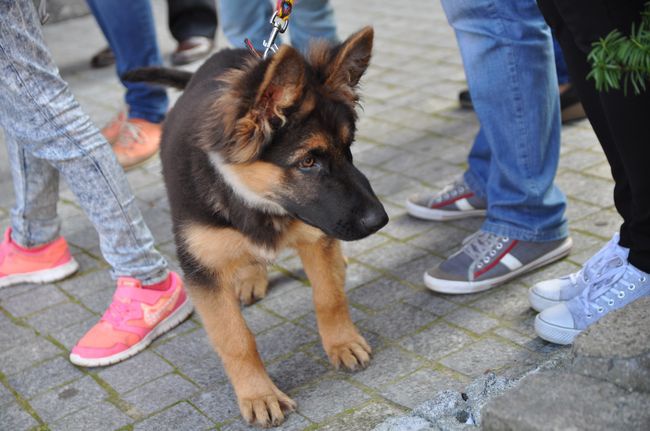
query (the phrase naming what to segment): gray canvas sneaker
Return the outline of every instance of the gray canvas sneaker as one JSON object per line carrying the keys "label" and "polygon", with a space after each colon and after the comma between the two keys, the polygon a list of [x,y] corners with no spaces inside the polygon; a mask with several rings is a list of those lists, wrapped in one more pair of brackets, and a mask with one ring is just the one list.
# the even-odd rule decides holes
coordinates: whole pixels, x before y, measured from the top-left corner
{"label": "gray canvas sneaker", "polygon": [[563,277],[539,282],[529,289],[529,301],[533,309],[540,312],[561,302],[569,300],[580,294],[588,285],[590,281],[596,277],[607,261],[617,255],[626,260],[629,253],[629,249],[619,246],[619,235],[617,232],[608,243],[585,263],[582,268],[578,271]]}
{"label": "gray canvas sneaker", "polygon": [[569,237],[555,241],[543,242],[534,242],[522,241],[495,235],[491,233],[479,230],[464,241],[461,249],[436,267],[424,273],[424,284],[433,291],[450,294],[463,294],[480,292],[502,284],[522,274],[557,260],[565,256],[571,251],[572,241]]}
{"label": "gray canvas sneaker", "polygon": [[536,333],[545,340],[559,344],[570,344],[578,334],[599,320],[609,312],[620,308],[642,297],[650,295],[650,275],[638,269],[620,256],[614,256],[606,264],[597,277],[589,283],[582,293],[570,300],[546,309],[536,316],[534,325]]}
{"label": "gray canvas sneaker", "polygon": [[437,194],[429,195],[422,195],[422,194],[411,196],[406,203],[407,212],[414,217],[429,220],[442,221],[460,219],[470,217],[484,216],[486,213],[487,204],[486,200],[476,195],[467,185],[462,177],[447,186]]}

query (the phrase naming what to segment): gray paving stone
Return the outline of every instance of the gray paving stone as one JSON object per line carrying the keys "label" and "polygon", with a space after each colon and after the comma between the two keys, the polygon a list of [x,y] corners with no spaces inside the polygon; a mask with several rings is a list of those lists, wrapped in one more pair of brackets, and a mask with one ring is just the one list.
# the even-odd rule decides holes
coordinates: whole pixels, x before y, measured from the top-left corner
{"label": "gray paving stone", "polygon": [[256,337],[258,350],[263,360],[268,361],[287,354],[296,350],[304,345],[315,341],[318,339],[316,335],[301,328],[291,323],[284,323]]}
{"label": "gray paving stone", "polygon": [[456,390],[462,388],[462,382],[438,371],[428,369],[424,369],[416,372],[397,383],[388,387],[381,392],[382,396],[396,403],[412,409],[428,399],[432,398],[437,393],[444,390]]}
{"label": "gray paving stone", "polygon": [[423,362],[405,353],[399,349],[394,347],[390,347],[373,353],[372,363],[365,369],[356,373],[351,377],[355,380],[369,387],[376,388],[381,388],[402,377],[413,372],[424,365]]}
{"label": "gray paving stone", "polygon": [[250,330],[255,334],[277,325],[283,322],[281,319],[264,310],[256,305],[254,305],[245,307],[242,311],[242,313]]}
{"label": "gray paving stone", "polygon": [[309,383],[321,377],[327,373],[329,369],[314,360],[303,352],[299,352],[287,359],[282,359],[266,366],[268,373],[278,388],[285,392],[288,392],[296,388]]}
{"label": "gray paving stone", "polygon": [[[313,423],[296,412],[292,412],[285,416],[286,420],[279,426],[272,429],[282,431],[295,431],[307,429],[308,427],[313,425]],[[224,431],[252,431],[259,430],[259,427],[246,424],[240,417],[239,419],[221,428]]]}
{"label": "gray paving stone", "polygon": [[440,360],[442,364],[448,367],[471,377],[475,377],[480,375],[489,370],[495,370],[525,361],[530,356],[529,352],[492,339],[483,339],[455,353]]}
{"label": "gray paving stone", "polygon": [[10,402],[15,400],[15,398],[12,392],[4,386],[0,384],[0,406],[2,406]]}
{"label": "gray paving stone", "polygon": [[240,413],[235,394],[229,383],[217,386],[209,390],[201,392],[190,398],[191,403],[195,406],[209,418],[216,422],[224,422],[230,419],[239,417]]}
{"label": "gray paving stone", "polygon": [[408,334],[413,332],[437,319],[435,315],[407,304],[397,303],[391,307],[376,314],[362,323],[363,327],[384,337],[394,339],[398,339]]}
{"label": "gray paving stone", "polygon": [[465,333],[450,326],[443,322],[439,322],[427,329],[403,340],[400,343],[403,347],[420,355],[428,358],[432,360],[436,360],[453,352],[472,342],[473,339]]}
{"label": "gray paving stone", "polygon": [[123,393],[148,382],[172,371],[173,367],[155,354],[147,350],[126,361],[101,369],[97,375],[107,383],[119,393]]}
{"label": "gray paving stone", "polygon": [[400,282],[386,278],[381,278],[374,282],[357,288],[352,290],[348,293],[348,297],[351,303],[357,304],[377,311],[387,307],[401,299],[414,295],[414,291]]}
{"label": "gray paving stone", "polygon": [[40,332],[47,334],[54,334],[59,330],[90,318],[92,314],[78,304],[68,302],[53,306],[28,319],[28,323]]}
{"label": "gray paving stone", "polygon": [[67,301],[66,296],[58,290],[56,286],[49,284],[35,287],[29,291],[23,294],[11,297],[5,301],[0,302],[0,304],[3,308],[14,316],[19,317],[28,315],[50,306]]}
{"label": "gray paving stone", "polygon": [[54,431],[75,431],[98,430],[116,430],[125,426],[131,423],[132,419],[112,404],[105,401],[102,401],[91,404],[86,408],[64,417],[53,423],[50,428]]}
{"label": "gray paving stone", "polygon": [[298,318],[313,310],[312,292],[310,287],[302,286],[296,286],[291,288],[279,295],[267,298],[260,302],[261,306],[291,320]]}
{"label": "gray paving stone", "polygon": [[91,316],[90,318],[57,331],[53,334],[50,335],[59,342],[69,351],[73,348],[73,347],[99,320],[99,316]]}
{"label": "gray paving stone", "polygon": [[382,274],[367,266],[357,263],[352,263],[348,265],[346,273],[346,282],[345,287],[346,291],[362,285],[369,283],[383,276]]}
{"label": "gray paving stone", "polygon": [[11,345],[9,343],[3,344],[3,348],[0,352],[0,369],[4,374],[9,375],[13,374],[32,366],[34,363],[41,362],[59,355],[62,353],[60,349],[45,339],[38,337],[33,337],[30,342],[24,343],[22,342]]}
{"label": "gray paving stone", "polygon": [[116,286],[114,281],[110,277],[108,271],[101,270],[95,271],[68,279],[57,284],[69,293],[77,297],[83,297],[100,290],[114,291]]}
{"label": "gray paving stone", "polygon": [[320,428],[321,431],[363,431],[372,429],[377,425],[387,418],[402,413],[397,408],[386,403],[378,402],[373,402],[335,420]]}
{"label": "gray paving stone", "polygon": [[426,288],[423,281],[423,276],[424,272],[440,263],[442,259],[433,255],[424,255],[423,257],[416,259],[404,264],[395,267],[387,268],[387,271],[397,279],[407,282],[412,285],[424,289]]}
{"label": "gray paving stone", "polygon": [[534,316],[535,312],[531,308],[527,297],[528,293],[526,288],[516,284],[511,284],[495,289],[490,290],[486,295],[471,303],[471,306],[491,316],[496,317],[502,320],[510,321],[514,320],[527,319]]}
{"label": "gray paving stone", "polygon": [[107,396],[106,392],[89,376],[86,376],[69,384],[52,390],[42,394],[35,398],[30,400],[30,404],[42,419],[48,423],[56,421],[68,415],[87,407],[97,404]]}
{"label": "gray paving stone", "polygon": [[367,400],[369,396],[349,383],[338,380],[325,380],[315,386],[300,391],[294,398],[298,403],[298,412],[315,422],[320,422],[329,417],[354,407]]}
{"label": "gray paving stone", "polygon": [[89,309],[99,315],[103,314],[111,303],[114,293],[114,288],[108,288],[106,289],[99,289],[94,292],[79,298],[80,302]]}
{"label": "gray paving stone", "polygon": [[426,290],[426,291],[417,292],[416,294],[405,299],[404,302],[414,306],[425,310],[438,316],[443,316],[458,308],[458,305],[445,299],[438,295],[430,291]]}
{"label": "gray paving stone", "polygon": [[123,399],[129,403],[139,412],[144,415],[149,415],[157,411],[161,410],[190,396],[197,392],[198,387],[180,376],[176,374],[169,374],[156,380],[152,381],[129,392],[124,395]]}
{"label": "gray paving stone", "polygon": [[167,430],[171,431],[180,430],[206,430],[214,427],[214,423],[188,403],[182,402],[135,425],[133,429],[136,431],[160,431]]}
{"label": "gray paving stone", "polygon": [[8,377],[8,381],[11,386],[24,397],[28,399],[51,388],[82,377],[82,373],[66,359],[62,357],[57,358]]}
{"label": "gray paving stone", "polygon": [[376,268],[395,268],[423,256],[427,254],[426,251],[397,242],[387,243],[377,248],[356,257],[359,261]]}
{"label": "gray paving stone", "polygon": [[10,430],[27,430],[39,424],[31,415],[24,410],[16,403],[12,403],[0,408],[0,424],[2,424],[3,429]]}
{"label": "gray paving stone", "polygon": [[483,314],[467,308],[461,307],[451,313],[444,318],[447,322],[452,323],[465,329],[469,330],[478,334],[482,334],[490,330],[499,325],[498,321]]}

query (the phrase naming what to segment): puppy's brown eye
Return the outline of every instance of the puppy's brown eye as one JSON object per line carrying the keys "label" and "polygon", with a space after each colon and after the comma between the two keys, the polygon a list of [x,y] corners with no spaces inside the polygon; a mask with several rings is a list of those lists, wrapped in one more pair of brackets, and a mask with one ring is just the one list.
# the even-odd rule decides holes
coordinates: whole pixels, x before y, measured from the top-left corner
{"label": "puppy's brown eye", "polygon": [[315,164],[316,163],[314,158],[311,156],[306,156],[300,163],[300,168],[304,168],[305,169],[313,167]]}

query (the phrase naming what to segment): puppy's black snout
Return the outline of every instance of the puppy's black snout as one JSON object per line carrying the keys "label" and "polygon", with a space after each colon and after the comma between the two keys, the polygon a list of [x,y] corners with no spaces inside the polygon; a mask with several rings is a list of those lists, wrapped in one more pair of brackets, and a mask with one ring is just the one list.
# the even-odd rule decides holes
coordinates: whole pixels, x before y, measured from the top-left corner
{"label": "puppy's black snout", "polygon": [[388,223],[388,216],[382,206],[366,210],[362,217],[360,221],[361,225],[370,233],[374,233],[380,229]]}

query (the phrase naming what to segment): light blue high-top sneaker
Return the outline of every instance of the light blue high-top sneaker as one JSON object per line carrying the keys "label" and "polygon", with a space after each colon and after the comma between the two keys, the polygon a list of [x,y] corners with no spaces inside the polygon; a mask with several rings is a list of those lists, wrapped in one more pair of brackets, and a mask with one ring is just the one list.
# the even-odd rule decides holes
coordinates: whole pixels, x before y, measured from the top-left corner
{"label": "light blue high-top sneaker", "polygon": [[626,261],[630,250],[619,245],[620,235],[616,233],[609,242],[587,261],[579,271],[570,274],[559,278],[543,281],[536,284],[529,289],[529,301],[533,309],[540,312],[561,302],[570,300],[580,294],[588,285],[590,281],[597,277],[598,273],[608,261],[617,255]]}
{"label": "light blue high-top sneaker", "polygon": [[535,320],[535,331],[543,339],[559,344],[570,344],[578,334],[599,320],[609,312],[620,308],[642,297],[650,295],[650,275],[636,268],[625,259],[617,255],[611,258],[603,267],[596,278],[577,296],[570,300],[548,308],[538,314]]}

